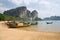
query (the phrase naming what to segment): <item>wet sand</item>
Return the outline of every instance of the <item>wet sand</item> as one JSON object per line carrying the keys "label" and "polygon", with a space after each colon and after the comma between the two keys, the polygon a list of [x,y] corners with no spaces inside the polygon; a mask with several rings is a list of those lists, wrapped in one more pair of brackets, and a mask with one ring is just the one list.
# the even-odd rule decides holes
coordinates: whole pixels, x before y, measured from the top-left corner
{"label": "wet sand", "polygon": [[16,29],[11,28],[7,28],[9,27],[4,23],[6,22],[0,22],[0,40],[60,40],[60,32],[42,32],[32,31],[31,29],[31,31],[23,29],[24,28],[18,29],[14,28]]}

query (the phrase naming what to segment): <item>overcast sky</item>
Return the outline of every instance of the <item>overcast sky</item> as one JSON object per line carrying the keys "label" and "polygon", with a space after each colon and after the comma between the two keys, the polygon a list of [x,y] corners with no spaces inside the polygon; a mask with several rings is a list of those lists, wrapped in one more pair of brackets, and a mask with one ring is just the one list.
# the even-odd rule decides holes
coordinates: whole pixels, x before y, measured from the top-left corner
{"label": "overcast sky", "polygon": [[51,16],[56,16],[54,15],[59,16],[60,16],[60,0],[0,0],[0,13],[5,12],[3,11],[7,10],[21,6],[26,6],[28,10],[29,8],[30,11],[37,10],[39,14],[37,15],[41,18],[43,18]]}

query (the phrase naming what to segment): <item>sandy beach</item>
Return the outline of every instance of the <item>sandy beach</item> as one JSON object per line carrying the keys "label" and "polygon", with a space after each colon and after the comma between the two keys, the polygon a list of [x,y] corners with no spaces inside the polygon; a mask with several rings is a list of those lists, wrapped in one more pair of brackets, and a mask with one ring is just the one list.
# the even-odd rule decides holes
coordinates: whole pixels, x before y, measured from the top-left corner
{"label": "sandy beach", "polygon": [[4,23],[6,22],[2,21],[0,23],[0,40],[60,40],[60,32],[43,32],[33,31],[29,31],[22,29],[21,30],[14,28],[16,29],[11,28],[7,28],[9,27]]}

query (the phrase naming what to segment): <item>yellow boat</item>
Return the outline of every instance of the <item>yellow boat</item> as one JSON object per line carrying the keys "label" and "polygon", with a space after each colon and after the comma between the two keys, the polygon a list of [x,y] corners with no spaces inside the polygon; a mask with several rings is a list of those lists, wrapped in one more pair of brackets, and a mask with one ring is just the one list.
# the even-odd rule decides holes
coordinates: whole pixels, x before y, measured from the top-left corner
{"label": "yellow boat", "polygon": [[15,25],[19,27],[28,26],[28,24],[21,23],[19,23],[17,24]]}

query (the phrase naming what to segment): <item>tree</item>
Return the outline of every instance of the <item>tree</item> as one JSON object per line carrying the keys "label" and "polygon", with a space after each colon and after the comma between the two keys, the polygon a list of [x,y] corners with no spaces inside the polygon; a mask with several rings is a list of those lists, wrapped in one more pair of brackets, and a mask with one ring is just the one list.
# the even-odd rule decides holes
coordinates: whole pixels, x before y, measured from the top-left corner
{"label": "tree", "polygon": [[0,21],[4,21],[5,19],[4,15],[0,13]]}

